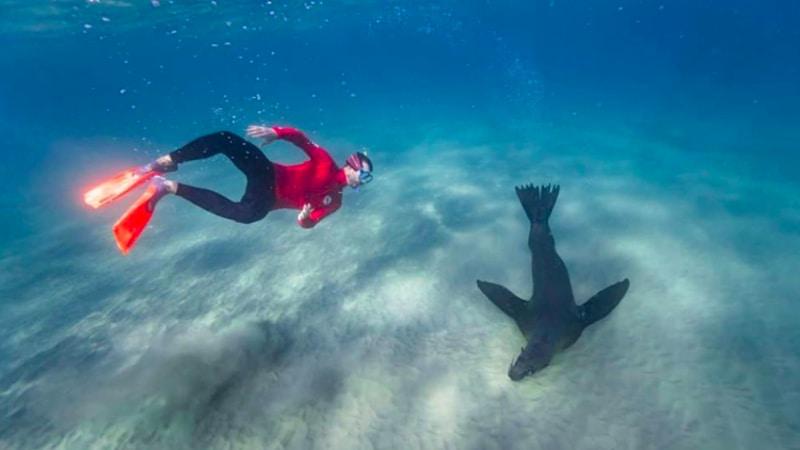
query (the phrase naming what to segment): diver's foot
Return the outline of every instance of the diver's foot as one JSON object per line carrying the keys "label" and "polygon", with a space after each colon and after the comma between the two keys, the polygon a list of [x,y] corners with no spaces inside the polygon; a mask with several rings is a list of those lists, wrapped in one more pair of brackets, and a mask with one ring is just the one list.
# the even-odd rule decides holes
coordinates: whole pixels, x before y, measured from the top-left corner
{"label": "diver's foot", "polygon": [[164,191],[162,195],[169,194],[175,194],[177,191],[177,182],[168,179],[162,176],[157,175],[152,178],[152,182],[160,192]]}
{"label": "diver's foot", "polygon": [[158,158],[154,161],[143,166],[142,170],[146,172],[150,171],[158,173],[164,173],[173,172],[177,170],[177,163],[174,162],[169,154],[167,154]]}
{"label": "diver's foot", "polygon": [[151,209],[154,209],[157,202],[163,197],[168,194],[175,194],[177,191],[177,184],[176,182],[157,175],[151,179],[150,187],[154,189],[152,196],[149,201]]}

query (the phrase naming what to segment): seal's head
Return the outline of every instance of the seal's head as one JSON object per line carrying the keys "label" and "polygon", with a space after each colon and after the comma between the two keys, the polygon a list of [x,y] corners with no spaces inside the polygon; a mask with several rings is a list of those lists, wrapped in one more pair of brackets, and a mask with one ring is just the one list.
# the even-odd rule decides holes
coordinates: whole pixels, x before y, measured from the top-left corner
{"label": "seal's head", "polygon": [[509,378],[514,381],[518,381],[529,375],[530,375],[543,368],[549,363],[549,356],[544,353],[541,344],[531,343],[521,349],[519,356],[514,360],[509,368],[508,373]]}

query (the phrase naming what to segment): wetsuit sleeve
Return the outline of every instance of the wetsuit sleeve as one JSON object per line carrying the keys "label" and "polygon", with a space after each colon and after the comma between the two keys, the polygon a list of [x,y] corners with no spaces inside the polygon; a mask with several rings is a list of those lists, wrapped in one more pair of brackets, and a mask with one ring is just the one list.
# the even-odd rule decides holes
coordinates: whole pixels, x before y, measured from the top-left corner
{"label": "wetsuit sleeve", "polygon": [[303,150],[312,160],[328,154],[323,149],[314,143],[301,131],[295,128],[291,127],[273,126],[272,128],[276,133],[278,139],[285,140],[292,143]]}
{"label": "wetsuit sleeve", "polygon": [[323,219],[337,210],[338,210],[341,205],[341,201],[334,201],[329,205],[325,207],[316,208],[312,210],[308,218],[303,220],[298,220],[299,225],[304,228],[312,228]]}

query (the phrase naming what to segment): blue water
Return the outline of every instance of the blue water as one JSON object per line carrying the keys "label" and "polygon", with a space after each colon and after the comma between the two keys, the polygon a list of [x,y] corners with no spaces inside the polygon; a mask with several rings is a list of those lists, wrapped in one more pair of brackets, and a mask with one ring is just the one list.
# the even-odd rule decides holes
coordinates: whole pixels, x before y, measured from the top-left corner
{"label": "blue water", "polygon": [[[800,152],[800,5],[790,1],[440,1],[71,1],[33,2],[0,0],[0,135],[4,136],[0,214],[0,448],[800,448],[800,363],[796,268],[800,262]],[[310,232],[296,227],[292,212],[276,212],[248,227],[211,216],[179,199],[166,198],[131,256],[118,255],[109,229],[128,203],[93,212],[83,208],[79,196],[88,185],[117,170],[148,161],[205,133],[224,129],[242,134],[251,123],[295,125],[341,160],[354,150],[367,149],[375,164],[375,181],[360,192],[346,192],[343,208]],[[527,298],[530,286],[526,223],[511,188],[529,182],[563,186],[552,227],[579,302],[611,283],[628,276],[633,287],[619,308],[543,371],[518,384],[507,379],[506,368],[524,341],[512,322],[494,310],[473,284],[476,278],[496,280]],[[238,196],[244,179],[223,158],[183,166],[173,177]],[[279,142],[264,150],[275,161],[300,162],[301,152]]]}

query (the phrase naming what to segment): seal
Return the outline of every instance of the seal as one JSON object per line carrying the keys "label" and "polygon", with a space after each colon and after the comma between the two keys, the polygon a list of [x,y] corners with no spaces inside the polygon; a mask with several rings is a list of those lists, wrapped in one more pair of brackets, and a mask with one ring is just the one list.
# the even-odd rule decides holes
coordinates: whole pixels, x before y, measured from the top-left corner
{"label": "seal", "polygon": [[532,274],[534,289],[531,299],[525,301],[503,286],[477,279],[478,288],[502,311],[513,318],[527,340],[527,344],[509,368],[508,375],[512,380],[517,381],[547,366],[556,352],[566,349],[578,339],[585,328],[608,315],[619,303],[628,290],[630,284],[627,278],[602,290],[580,306],[575,303],[566,266],[556,251],[555,244],[549,225],[549,218],[558,196],[560,189],[558,185],[536,187],[531,184],[514,188],[530,223],[528,243],[532,258]]}

